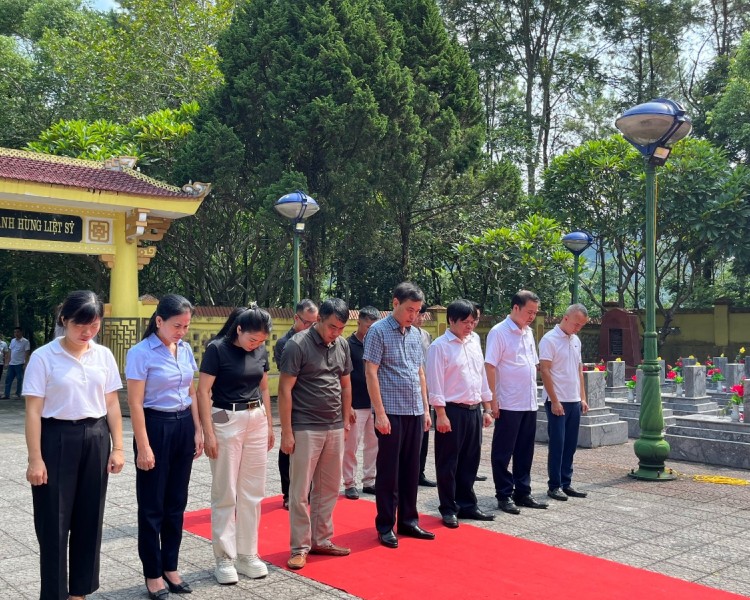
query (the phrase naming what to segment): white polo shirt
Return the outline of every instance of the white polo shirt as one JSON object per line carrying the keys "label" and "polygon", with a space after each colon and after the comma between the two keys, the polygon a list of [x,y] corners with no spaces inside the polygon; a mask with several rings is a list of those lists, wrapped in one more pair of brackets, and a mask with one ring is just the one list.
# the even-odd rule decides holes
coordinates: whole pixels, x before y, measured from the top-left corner
{"label": "white polo shirt", "polygon": [[[568,335],[557,324],[554,329],[545,334],[539,343],[539,359],[552,362],[550,371],[557,399],[561,402],[581,402],[580,386],[581,342],[576,334]],[[543,400],[547,401],[550,397],[545,387],[543,391]]]}
{"label": "white polo shirt", "polygon": [[487,337],[485,362],[495,367],[495,396],[501,410],[516,411],[538,411],[537,399],[536,368],[538,360],[533,334],[528,326],[521,331],[508,315],[505,320],[493,327]]}
{"label": "white polo shirt", "polygon": [[491,401],[491,393],[487,381],[482,350],[477,338],[469,336],[462,340],[448,330],[431,344],[428,350],[426,372],[429,403],[434,406],[444,406],[448,403],[476,404]]}
{"label": "white polo shirt", "polygon": [[122,383],[117,364],[110,350],[90,340],[88,349],[78,360],[63,349],[58,338],[36,350],[31,356],[25,373],[23,385],[23,396],[43,397],[42,417],[66,420],[76,420],[86,418],[99,418],[105,416],[107,412],[105,395],[122,388]]}

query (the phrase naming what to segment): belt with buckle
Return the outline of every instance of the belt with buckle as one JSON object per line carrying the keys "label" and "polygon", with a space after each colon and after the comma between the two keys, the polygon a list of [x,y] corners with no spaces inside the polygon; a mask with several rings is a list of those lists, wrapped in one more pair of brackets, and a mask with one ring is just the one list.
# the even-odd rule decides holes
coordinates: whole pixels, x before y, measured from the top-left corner
{"label": "belt with buckle", "polygon": [[454,406],[460,408],[468,410],[477,410],[481,407],[481,403],[468,404],[466,403],[458,403],[452,402],[454,403],[447,403],[446,405]]}
{"label": "belt with buckle", "polygon": [[217,401],[213,401],[213,407],[226,410],[233,412],[248,410],[259,408],[262,406],[262,400],[254,400],[247,402],[234,403]]}

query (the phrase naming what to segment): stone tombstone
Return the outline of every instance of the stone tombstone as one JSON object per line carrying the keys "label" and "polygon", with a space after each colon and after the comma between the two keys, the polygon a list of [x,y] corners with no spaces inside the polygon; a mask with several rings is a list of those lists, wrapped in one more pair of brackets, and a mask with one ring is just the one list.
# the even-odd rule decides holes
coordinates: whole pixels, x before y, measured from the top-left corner
{"label": "stone tombstone", "polygon": [[728,391],[734,386],[739,384],[742,381],[744,373],[744,365],[740,363],[728,363],[726,368],[725,377],[725,384]]}
{"label": "stone tombstone", "polygon": [[633,366],[640,364],[642,359],[638,317],[621,308],[612,308],[604,314],[600,328],[599,347],[599,354],[602,359],[608,362],[619,358],[628,365]]}
{"label": "stone tombstone", "polygon": [[706,367],[702,365],[698,366],[693,365],[691,366],[683,366],[684,388],[686,398],[698,398],[706,396]]}
{"label": "stone tombstone", "polygon": [[666,364],[665,360],[661,359],[659,359],[660,373],[660,383],[661,385],[665,384],[666,380]]}
{"label": "stone tombstone", "polygon": [[602,371],[583,371],[584,381],[584,385],[587,402],[590,409],[605,408],[605,379],[606,373]]}
{"label": "stone tombstone", "polygon": [[719,368],[722,374],[726,377],[726,374],[728,362],[728,358],[724,356],[720,357],[713,357],[712,361],[715,368]]}
{"label": "stone tombstone", "polygon": [[625,363],[621,361],[607,361],[606,382],[606,387],[621,387],[625,385]]}
{"label": "stone tombstone", "polygon": [[682,362],[683,367],[689,366],[693,366],[697,363],[697,359],[693,357],[691,358],[679,358]]}
{"label": "stone tombstone", "polygon": [[744,365],[744,376],[746,379],[750,379],[750,359],[746,359]]}

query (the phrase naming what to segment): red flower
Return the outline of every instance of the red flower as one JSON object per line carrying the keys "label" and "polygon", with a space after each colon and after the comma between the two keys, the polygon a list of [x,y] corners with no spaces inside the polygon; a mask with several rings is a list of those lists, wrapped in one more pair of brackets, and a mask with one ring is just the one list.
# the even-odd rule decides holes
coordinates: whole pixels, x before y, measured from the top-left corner
{"label": "red flower", "polygon": [[595,370],[603,372],[604,371],[606,371],[606,366],[602,364],[599,364],[595,366]]}
{"label": "red flower", "polygon": [[744,397],[744,384],[737,384],[739,385],[732,386],[730,390],[732,392],[740,397]]}
{"label": "red flower", "polygon": [[673,370],[670,369],[666,374],[666,379],[674,380],[677,375],[677,373]]}

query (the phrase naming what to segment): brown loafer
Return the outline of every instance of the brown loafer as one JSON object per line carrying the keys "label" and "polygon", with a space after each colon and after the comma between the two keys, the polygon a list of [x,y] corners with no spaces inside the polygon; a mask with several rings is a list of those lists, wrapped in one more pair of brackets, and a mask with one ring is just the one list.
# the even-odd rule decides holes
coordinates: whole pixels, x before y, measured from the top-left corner
{"label": "brown loafer", "polygon": [[296,570],[302,569],[306,564],[306,554],[302,553],[297,554],[293,554],[287,562],[287,566],[291,569]]}
{"label": "brown loafer", "polygon": [[324,555],[333,556],[346,556],[350,554],[351,550],[347,548],[336,545],[332,543],[331,544],[320,546],[310,548],[310,554]]}

